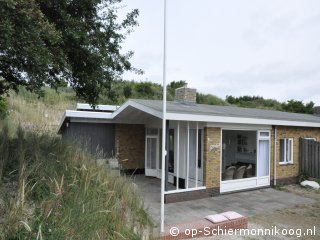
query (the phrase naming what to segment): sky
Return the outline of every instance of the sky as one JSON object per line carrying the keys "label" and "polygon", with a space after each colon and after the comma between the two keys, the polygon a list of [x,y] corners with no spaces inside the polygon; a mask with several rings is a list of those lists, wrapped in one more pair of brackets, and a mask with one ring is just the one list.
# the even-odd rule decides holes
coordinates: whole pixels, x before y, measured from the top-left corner
{"label": "sky", "polygon": [[[320,0],[314,0],[179,0],[167,0],[167,83],[176,80],[185,80],[189,87],[195,87],[198,92],[215,95],[222,98],[228,95],[238,96],[245,95],[257,95],[282,101],[292,99],[301,100],[305,102],[313,101],[320,106]],[[120,15],[135,8],[139,9],[140,13],[138,19],[139,25],[127,38],[123,46],[123,51],[133,50],[135,54],[131,61],[135,68],[140,68],[144,71],[144,75],[136,75],[132,73],[125,73],[124,78],[130,80],[162,83],[163,51],[163,0],[123,0]]]}

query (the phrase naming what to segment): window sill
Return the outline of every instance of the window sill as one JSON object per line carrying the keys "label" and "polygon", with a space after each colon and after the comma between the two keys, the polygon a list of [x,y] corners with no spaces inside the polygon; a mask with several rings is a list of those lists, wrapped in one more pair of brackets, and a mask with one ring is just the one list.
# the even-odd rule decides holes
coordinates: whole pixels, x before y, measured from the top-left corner
{"label": "window sill", "polygon": [[295,165],[294,164],[290,162],[291,163],[279,163],[280,166]]}

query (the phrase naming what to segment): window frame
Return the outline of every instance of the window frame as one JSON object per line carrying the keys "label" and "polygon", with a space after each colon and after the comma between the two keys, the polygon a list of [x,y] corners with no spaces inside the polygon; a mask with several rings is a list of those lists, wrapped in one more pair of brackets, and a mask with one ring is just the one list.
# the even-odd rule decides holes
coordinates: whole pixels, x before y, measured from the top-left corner
{"label": "window frame", "polygon": [[[279,163],[281,165],[286,165],[293,164],[294,154],[293,150],[294,144],[294,139],[292,138],[281,138],[280,141],[279,145],[280,151],[279,150],[280,154]],[[291,141],[290,147],[291,149],[291,158],[288,162],[287,159],[287,147],[286,147],[288,143],[288,141]],[[284,140],[284,150],[283,148],[284,155],[282,160],[281,151],[282,153],[281,148],[281,140]]]}
{"label": "window frame", "polygon": [[309,140],[317,141],[317,139],[315,137],[307,137],[302,139]]}

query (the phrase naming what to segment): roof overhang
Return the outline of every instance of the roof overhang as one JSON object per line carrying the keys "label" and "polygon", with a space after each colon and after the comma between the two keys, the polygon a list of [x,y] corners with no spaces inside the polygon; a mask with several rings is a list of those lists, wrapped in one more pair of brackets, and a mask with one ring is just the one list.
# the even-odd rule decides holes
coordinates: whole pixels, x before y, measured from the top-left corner
{"label": "roof overhang", "polygon": [[[235,117],[225,116],[211,115],[191,114],[175,113],[171,112],[167,112],[166,117],[168,120],[187,121],[211,122],[214,123],[223,123],[244,124],[267,125],[289,126],[306,127],[320,127],[320,117],[318,122],[307,122],[299,121],[283,120],[260,118],[251,118]],[[145,112],[158,118],[162,119],[162,112],[149,107],[134,101],[135,100],[129,100],[124,104],[112,114],[113,118],[114,118],[118,115],[128,107],[130,106]]]}
{"label": "roof overhang", "polygon": [[71,118],[82,119],[89,119],[108,120],[112,120],[112,113],[104,112],[98,112],[86,111],[82,111],[66,110],[60,122],[58,129],[58,133],[61,133],[61,131],[64,126]]}
{"label": "roof overhang", "polygon": [[258,118],[252,118],[232,117],[222,116],[202,115],[190,114],[170,113],[170,112],[166,115],[168,120],[187,121],[198,121],[203,122],[222,123],[245,124],[268,125],[286,126],[307,127],[319,127],[320,129],[320,123],[314,122],[291,121],[287,120],[264,119]]}
{"label": "roof overhang", "polygon": [[[286,126],[305,127],[316,127],[320,128],[320,117],[318,122],[312,122],[296,121],[275,119],[257,118],[248,118],[232,116],[211,115],[197,114],[187,114],[181,113],[167,112],[166,117],[168,120],[185,121],[193,121],[213,123],[222,123],[243,124],[266,125]],[[58,131],[60,133],[62,127],[68,119],[72,118],[91,119],[117,120],[121,114],[123,112],[128,108],[133,108],[139,110],[157,118],[162,119],[162,111],[155,109],[139,103],[133,100],[129,100],[112,113],[101,112],[83,111],[73,111],[67,110],[61,120]]]}

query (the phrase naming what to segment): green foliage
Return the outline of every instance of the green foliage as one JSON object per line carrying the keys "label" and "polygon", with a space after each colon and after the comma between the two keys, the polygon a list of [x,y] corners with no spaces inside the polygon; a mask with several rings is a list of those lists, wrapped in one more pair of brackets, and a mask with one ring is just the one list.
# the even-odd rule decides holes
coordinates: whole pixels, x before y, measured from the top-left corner
{"label": "green foliage", "polygon": [[[103,156],[90,154],[73,143],[67,142],[56,136],[48,134],[39,134],[32,132],[24,132],[20,129],[17,137],[7,142],[10,146],[9,162],[23,162],[24,166],[20,171],[21,181],[19,181],[16,198],[8,197],[8,207],[5,212],[4,222],[0,224],[0,239],[35,239],[41,235],[41,239],[141,239],[149,234],[153,226],[148,214],[145,210],[141,198],[130,180],[125,177],[115,175],[110,169],[99,166],[94,161]],[[13,170],[7,168],[6,177],[13,176],[7,174]],[[10,167],[17,170],[18,166],[15,164]]]}
{"label": "green foliage", "polygon": [[299,182],[306,181],[304,180],[309,180],[310,176],[310,173],[307,171],[302,171],[299,176]]}
{"label": "green foliage", "polygon": [[125,86],[123,89],[123,93],[124,97],[128,99],[129,98],[130,98],[132,94],[132,90],[131,86],[127,85],[129,86]]}
{"label": "green foliage", "polygon": [[216,96],[211,94],[207,94],[197,93],[196,98],[197,103],[200,104],[218,105],[227,105],[227,103],[222,99]]}
{"label": "green foliage", "polygon": [[168,94],[170,97],[168,98],[172,99],[174,98],[175,90],[176,89],[184,86],[188,84],[186,82],[185,80],[181,80],[179,81],[173,81],[168,84],[167,89]]}
{"label": "green foliage", "polygon": [[257,96],[239,96],[241,97],[226,96],[226,101],[231,104],[236,105],[240,107],[259,108],[267,109],[280,110],[281,110],[281,103],[273,99],[264,99],[263,97]]}
{"label": "green foliage", "polygon": [[4,119],[6,117],[8,108],[7,104],[8,105],[6,100],[0,97],[0,119]]}
{"label": "green foliage", "polygon": [[99,104],[121,104],[129,98],[136,99],[155,99],[157,100],[162,99],[162,86],[158,84],[150,82],[144,82],[124,81],[114,81],[111,85],[111,91],[113,92],[113,96],[111,96],[106,92],[102,93],[99,98]]}
{"label": "green foliage", "polygon": [[151,96],[154,95],[153,84],[154,83],[148,82],[142,82],[138,84],[136,84],[135,88],[137,92],[137,93],[141,95],[141,97],[147,96]]}
{"label": "green foliage", "polygon": [[138,9],[132,10],[121,22],[118,18],[117,11],[122,0],[103,0],[79,1],[51,0],[47,1],[31,0],[1,0],[0,7],[0,96],[6,93],[11,89],[18,90],[19,85],[24,85],[27,90],[33,91],[42,96],[41,88],[46,85],[57,89],[68,84],[75,89],[77,96],[90,103],[96,103],[99,95],[103,89],[110,90],[111,82],[119,77],[125,71],[140,71],[132,67],[129,61],[133,53],[121,54],[121,46],[126,37],[137,24]]}
{"label": "green foliage", "polygon": [[305,104],[301,101],[294,100],[292,99],[293,100],[288,100],[287,103],[282,103],[282,107],[284,111],[290,112],[301,113],[312,114],[313,112],[314,104],[312,101],[308,103]]}
{"label": "green foliage", "polygon": [[257,96],[239,96],[241,97],[226,96],[226,101],[231,104],[236,105],[240,107],[245,107],[256,108],[269,109],[290,112],[299,113],[312,114],[313,112],[314,104],[312,101],[308,103],[304,104],[302,101],[292,100],[283,103],[276,101],[278,100],[270,99],[264,99],[263,97]]}

